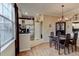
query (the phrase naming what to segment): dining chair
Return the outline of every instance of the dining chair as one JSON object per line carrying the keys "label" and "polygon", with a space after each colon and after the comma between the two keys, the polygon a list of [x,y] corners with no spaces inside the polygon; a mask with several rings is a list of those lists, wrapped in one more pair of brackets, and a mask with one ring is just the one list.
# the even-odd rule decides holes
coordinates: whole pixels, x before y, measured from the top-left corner
{"label": "dining chair", "polygon": [[51,47],[53,42],[54,45],[56,50],[56,41],[58,37],[56,36],[54,36],[54,32],[51,32],[49,38],[50,39],[49,42],[50,47]]}
{"label": "dining chair", "polygon": [[65,43],[64,52],[66,55],[65,50],[66,47],[68,49],[68,53],[70,53],[69,46],[70,48],[69,44],[71,37],[72,36],[68,33],[67,35],[66,33],[66,39],[64,45]]}
{"label": "dining chair", "polygon": [[53,40],[54,42],[54,32],[51,32],[49,38],[49,42],[50,48],[52,45]]}
{"label": "dining chair", "polygon": [[74,33],[74,36],[72,40],[70,40],[70,44],[72,48],[72,53],[73,51],[73,47],[75,47],[75,51],[77,51],[77,43],[78,33]]}
{"label": "dining chair", "polygon": [[63,41],[59,36],[58,39],[58,43],[57,41],[58,45],[58,53],[60,56],[60,48],[64,49],[64,54],[66,54],[66,47],[68,49],[68,53],[70,53],[69,48],[69,46],[70,34],[66,34],[66,37]]}
{"label": "dining chair", "polygon": [[57,34],[57,36],[60,36],[61,34],[60,30]]}
{"label": "dining chair", "polygon": [[55,39],[55,49],[57,49],[58,50],[59,38],[61,34],[60,30],[57,34],[57,37]]}

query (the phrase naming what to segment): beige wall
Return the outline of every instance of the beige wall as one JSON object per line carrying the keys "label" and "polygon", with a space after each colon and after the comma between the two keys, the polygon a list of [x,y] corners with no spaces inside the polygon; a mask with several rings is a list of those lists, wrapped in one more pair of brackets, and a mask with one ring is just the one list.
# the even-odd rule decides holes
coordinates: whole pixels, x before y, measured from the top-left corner
{"label": "beige wall", "polygon": [[[43,39],[46,41],[50,40],[49,39],[50,32],[53,31],[55,35],[55,24],[57,21],[58,17],[54,16],[44,16],[43,27]],[[51,25],[51,27],[48,26]]]}
{"label": "beige wall", "polygon": [[[52,30],[55,34],[55,24],[57,21],[58,17],[54,16],[49,16],[43,15],[40,17],[40,21],[41,19],[43,21],[42,28],[42,32],[43,38],[42,39],[38,36],[40,36],[40,30],[37,29],[40,29],[38,25],[37,27],[37,22],[36,22],[35,23],[36,27],[35,25],[35,36],[36,38],[32,41],[31,42],[32,47],[42,43],[50,41],[49,40],[49,35]],[[51,24],[51,28],[50,29],[49,24]],[[36,21],[37,18],[34,20]]]}
{"label": "beige wall", "polygon": [[12,42],[14,43],[10,43],[12,44],[8,46],[5,50],[1,52],[1,56],[15,56],[15,42]]}

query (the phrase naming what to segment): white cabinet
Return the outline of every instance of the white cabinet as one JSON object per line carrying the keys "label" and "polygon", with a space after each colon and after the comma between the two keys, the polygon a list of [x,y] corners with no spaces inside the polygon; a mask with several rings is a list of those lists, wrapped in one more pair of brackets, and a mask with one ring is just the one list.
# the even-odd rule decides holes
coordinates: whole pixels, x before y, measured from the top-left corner
{"label": "white cabinet", "polygon": [[30,34],[19,34],[20,44],[20,51],[24,51],[29,50],[31,49],[30,42]]}

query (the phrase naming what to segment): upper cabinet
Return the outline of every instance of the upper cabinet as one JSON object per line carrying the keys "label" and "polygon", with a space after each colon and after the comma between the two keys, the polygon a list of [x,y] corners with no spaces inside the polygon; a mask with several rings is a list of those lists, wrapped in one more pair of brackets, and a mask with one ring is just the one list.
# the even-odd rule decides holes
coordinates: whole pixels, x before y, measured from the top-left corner
{"label": "upper cabinet", "polygon": [[57,22],[56,25],[56,36],[58,32],[61,32],[61,35],[65,35],[66,29],[66,23],[64,22]]}

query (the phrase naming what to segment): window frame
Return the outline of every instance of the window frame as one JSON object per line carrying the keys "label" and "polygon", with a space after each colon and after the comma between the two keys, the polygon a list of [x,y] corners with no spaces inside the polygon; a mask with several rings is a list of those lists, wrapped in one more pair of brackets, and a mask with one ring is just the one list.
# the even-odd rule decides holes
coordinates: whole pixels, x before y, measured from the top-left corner
{"label": "window frame", "polygon": [[[0,14],[0,16],[1,18],[5,18],[3,19],[3,23],[5,25],[5,20],[6,20],[12,24],[12,27],[11,30],[13,31],[11,33],[12,35],[11,39],[8,40],[7,41],[6,43],[3,43],[2,45],[0,44],[0,52],[4,51],[10,44],[15,41],[15,18],[14,17],[15,17],[15,9],[14,9],[14,4],[10,3],[11,6],[11,17],[13,17],[11,19],[3,15],[3,14]],[[3,3],[0,3],[0,4],[3,4]],[[5,6],[2,6],[2,8]],[[10,28],[8,28],[10,30]],[[1,40],[0,43],[1,43]],[[2,12],[3,13],[3,11]],[[4,19],[6,19],[4,20]],[[6,3],[5,4],[6,4]],[[7,7],[8,8],[8,7]],[[4,31],[4,30],[3,30]]]}

